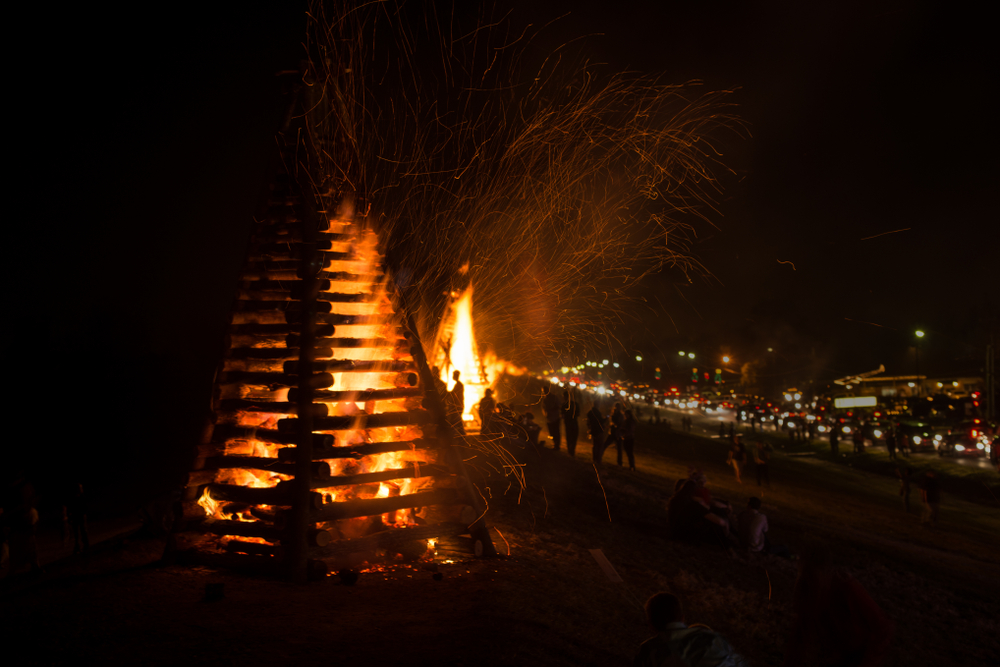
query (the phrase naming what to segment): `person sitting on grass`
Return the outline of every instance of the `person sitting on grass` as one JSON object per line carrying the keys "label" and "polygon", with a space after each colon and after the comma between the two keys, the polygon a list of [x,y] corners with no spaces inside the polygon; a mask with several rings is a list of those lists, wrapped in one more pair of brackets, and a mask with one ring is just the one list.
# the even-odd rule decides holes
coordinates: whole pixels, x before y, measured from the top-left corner
{"label": "person sitting on grass", "polygon": [[660,667],[666,665],[685,665],[689,667],[743,667],[748,663],[736,652],[724,637],[703,624],[686,625],[682,603],[676,596],[665,592],[653,594],[645,604],[645,610],[650,626],[658,634],[642,643],[633,663],[633,667]]}
{"label": "person sitting on grass", "polygon": [[767,534],[769,528],[767,517],[760,511],[762,505],[759,497],[749,497],[746,509],[740,514],[737,521],[737,532],[742,547],[752,554],[758,553],[775,555],[785,558],[791,558],[790,550],[782,545],[772,545],[769,541]]}
{"label": "person sitting on grass", "polygon": [[667,509],[668,519],[668,528],[670,539],[693,541],[701,541],[718,544],[724,548],[729,548],[734,540],[730,533],[729,521],[711,512],[709,506],[695,494],[696,484],[688,479],[670,499]]}

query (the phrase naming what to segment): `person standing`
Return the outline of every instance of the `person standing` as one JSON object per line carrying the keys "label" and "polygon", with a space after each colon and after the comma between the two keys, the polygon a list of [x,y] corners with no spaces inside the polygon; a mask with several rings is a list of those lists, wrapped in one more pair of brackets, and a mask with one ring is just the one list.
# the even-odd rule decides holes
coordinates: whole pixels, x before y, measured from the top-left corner
{"label": "person standing", "polygon": [[460,380],[461,373],[458,369],[453,372],[454,387],[447,394],[445,402],[447,417],[447,421],[458,434],[465,434],[463,417],[464,409],[464,385]]}
{"label": "person standing", "polygon": [[899,465],[897,467],[896,474],[900,481],[900,485],[899,496],[903,498],[905,510],[908,514],[910,511],[910,496],[911,470],[909,466]]}
{"label": "person standing", "polygon": [[610,418],[609,433],[602,446],[602,451],[607,449],[610,444],[615,444],[617,451],[617,462],[620,467],[622,464],[622,441],[621,428],[624,421],[624,417],[621,404],[616,402],[614,405]]}
{"label": "person standing", "polygon": [[831,427],[829,439],[831,451],[831,455],[835,458],[839,458],[839,445],[836,424]]}
{"label": "person standing", "polygon": [[928,470],[925,474],[924,478],[920,484],[921,496],[924,508],[921,524],[933,527],[937,522],[940,506],[940,487],[936,472],[933,470]]}
{"label": "person standing", "polygon": [[773,449],[771,445],[762,441],[758,440],[753,447],[753,455],[755,463],[755,469],[758,486],[762,486],[762,481],[766,481],[768,488],[770,488],[769,475],[769,463]]}
{"label": "person standing", "polygon": [[548,432],[556,451],[560,449],[561,442],[560,427],[561,418],[560,403],[554,392],[550,390],[550,384],[546,382],[543,386],[543,410],[545,414]]}
{"label": "person standing", "polygon": [[604,419],[596,399],[587,415],[587,424],[592,442],[592,456],[595,464],[600,465],[603,454],[604,430]]}
{"label": "person standing", "polygon": [[854,451],[855,454],[864,454],[864,437],[861,425],[855,425],[851,432]]}
{"label": "person standing", "polygon": [[479,402],[478,407],[481,424],[481,433],[486,434],[492,432],[493,426],[492,422],[496,407],[496,402],[493,396],[493,390],[489,388],[485,390],[484,396]]}
{"label": "person standing", "polygon": [[890,428],[887,433],[885,439],[886,446],[890,460],[897,461],[897,444],[896,435],[894,429]]}
{"label": "person standing", "polygon": [[[624,418],[621,430],[621,435],[622,445],[625,451],[629,464],[629,471],[636,472],[634,452],[634,430],[637,422],[631,410],[625,410],[624,414]],[[621,465],[621,458],[619,454],[619,465]]]}
{"label": "person standing", "polygon": [[561,409],[561,413],[564,427],[567,451],[571,458],[575,456],[575,452],[579,434],[579,403],[570,391],[566,390],[564,393],[564,403]]}
{"label": "person standing", "polygon": [[733,443],[730,449],[729,455],[727,463],[733,467],[736,479],[738,483],[742,484],[740,468],[746,464],[747,458],[747,454],[746,449],[743,443],[743,439],[742,434],[737,434]]}

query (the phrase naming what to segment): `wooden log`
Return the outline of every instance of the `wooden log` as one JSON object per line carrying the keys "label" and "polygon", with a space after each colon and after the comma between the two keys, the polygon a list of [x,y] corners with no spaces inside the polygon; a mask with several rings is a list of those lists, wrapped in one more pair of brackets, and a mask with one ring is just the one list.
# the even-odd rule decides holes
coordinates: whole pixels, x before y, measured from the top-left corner
{"label": "wooden log", "polygon": [[225,545],[226,552],[233,552],[250,554],[268,556],[279,556],[281,552],[280,545],[263,544],[254,542],[247,542],[239,540],[231,540]]}
{"label": "wooden log", "polygon": [[[382,338],[366,338],[334,337],[332,325],[323,325],[331,327],[331,332],[318,337],[317,346],[325,346],[335,348],[362,348],[391,346],[397,349],[409,348],[410,342],[403,337],[398,335],[399,327],[386,327],[386,334],[390,337]],[[300,338],[299,333],[288,333],[284,340],[286,347],[295,348],[299,346]]]}
{"label": "wooden log", "polygon": [[[218,384],[223,385],[233,384],[250,385],[261,385],[273,387],[293,387],[301,384],[299,376],[282,373],[252,372],[244,371],[225,371],[219,375]],[[334,374],[325,372],[313,375],[310,381],[310,385],[318,389],[326,389],[334,385]]]}
{"label": "wooden log", "polygon": [[[273,291],[291,294],[293,290],[297,289],[301,290],[303,281],[298,278],[280,281],[260,280],[246,280],[241,282],[239,288],[245,290]],[[333,283],[328,279],[317,280],[317,286],[320,291],[329,291]]]}
{"label": "wooden log", "polygon": [[[287,248],[281,249],[275,248],[270,251],[251,251],[248,257],[248,265],[253,265],[254,263],[265,264],[283,269],[290,269],[301,263],[302,259],[301,244]],[[328,270],[333,262],[350,261],[363,261],[354,252],[338,252],[326,250],[327,251],[316,251],[317,259],[321,264],[323,270]],[[375,263],[380,263],[381,255],[372,258]]]}
{"label": "wooden log", "polygon": [[[244,313],[250,312],[255,313],[261,313],[275,311],[283,313],[300,312],[305,302],[301,301],[271,301],[273,300],[261,301],[239,300],[236,303],[237,312]],[[332,313],[332,303],[325,301],[315,303],[317,313]]]}
{"label": "wooden log", "polygon": [[310,488],[314,490],[355,485],[377,483],[401,479],[417,479],[425,477],[446,477],[450,475],[450,471],[446,467],[434,465],[409,465],[402,468],[392,469],[369,473],[362,473],[351,475],[328,476],[321,478],[317,477],[312,479]]}
{"label": "wooden log", "polygon": [[366,283],[375,282],[377,278],[381,277],[382,273],[377,270],[371,273],[354,273],[342,271],[331,271],[323,270],[316,276],[320,279],[342,282]]}
{"label": "wooden log", "polygon": [[322,508],[314,511],[312,515],[315,521],[331,521],[368,516],[374,516],[404,509],[417,508],[431,505],[454,504],[462,502],[462,495],[455,489],[439,489],[400,496],[329,503],[325,504]]}
{"label": "wooden log", "polygon": [[325,547],[312,550],[311,555],[320,558],[338,558],[354,553],[366,553],[381,549],[397,554],[407,544],[416,541],[424,541],[437,538],[456,536],[469,531],[466,527],[460,524],[448,523],[443,523],[425,526],[409,526],[405,528],[397,528],[383,531],[359,538],[336,540]]}
{"label": "wooden log", "polygon": [[[381,400],[389,400],[422,396],[424,389],[417,387],[403,387],[405,388],[382,389],[350,390],[337,391],[327,390],[315,390],[314,395],[314,400],[336,402],[348,401],[360,403]],[[288,392],[288,401],[295,401],[298,391],[295,387]]]}
{"label": "wooden log", "polygon": [[[404,451],[435,449],[438,443],[436,439],[420,438],[412,440],[395,442],[377,442],[335,447],[331,446],[314,446],[314,460],[344,459],[349,458],[356,460],[367,456]],[[280,461],[294,461],[294,452],[287,447],[278,451]]]}
{"label": "wooden log", "polygon": [[[301,243],[302,239],[301,228],[297,226],[293,227],[289,226],[285,233],[277,233],[272,226],[268,226],[266,232],[261,232],[254,235],[253,241],[260,243]],[[316,235],[318,241],[325,241],[333,243],[349,243],[354,239],[353,235],[341,233],[327,232],[318,232]]]}
{"label": "wooden log", "polygon": [[[222,399],[220,403],[220,413],[250,412],[276,414],[298,414],[298,404],[292,401],[284,402],[276,402],[254,401],[242,399]],[[315,403],[310,406],[310,413],[316,417],[328,417],[329,409],[325,403]]]}
{"label": "wooden log", "polygon": [[[402,373],[415,372],[416,368],[413,362],[409,360],[369,360],[335,359],[333,360],[319,360],[314,362],[313,367],[314,372],[323,372],[336,373],[351,372],[368,373],[375,372],[390,373]],[[298,364],[295,360],[284,362],[283,369],[286,374],[292,375],[297,372]]]}
{"label": "wooden log", "polygon": [[[248,440],[258,440],[274,444],[295,445],[295,438],[283,433],[273,430],[227,424],[217,424],[213,433],[213,441]],[[321,448],[333,447],[335,440],[334,435],[314,433],[313,438],[314,447]]]}
{"label": "wooden log", "polygon": [[[350,315],[334,313],[317,313],[316,318],[317,323],[331,324],[335,326],[350,325],[383,325],[386,318],[391,316],[391,310],[387,307],[383,307],[379,304],[375,309],[376,313],[363,315]],[[290,323],[298,323],[302,316],[299,311],[289,310],[291,311],[284,311],[285,320]]]}
{"label": "wooden log", "polygon": [[[268,337],[287,336],[294,333],[298,337],[298,327],[286,322],[274,324],[256,324],[252,323],[246,324],[234,325],[230,327],[230,332],[231,336],[253,336]],[[317,325],[317,336],[329,337],[335,335],[335,329],[333,325],[325,324],[323,325]],[[298,347],[298,343],[293,347]]]}
{"label": "wooden log", "polygon": [[225,520],[216,520],[214,521],[206,521],[199,525],[195,530],[220,535],[231,535],[245,537],[257,537],[271,542],[278,541],[282,536],[282,531],[268,523],[260,521],[253,521],[249,522]]}
{"label": "wooden log", "polygon": [[248,503],[255,505],[274,505],[285,506],[291,504],[291,498],[288,492],[288,487],[279,486],[262,488],[253,488],[229,484],[212,483],[207,485],[211,497],[216,500],[225,500]]}
{"label": "wooden log", "polygon": [[[403,426],[417,426],[434,422],[433,416],[425,410],[412,410],[412,411],[369,414],[361,412],[356,415],[325,417],[320,417],[313,419],[314,430],[319,431],[354,430],[385,428]],[[298,427],[298,421],[294,417],[278,420],[278,431],[287,433]]]}
{"label": "wooden log", "polygon": [[[282,361],[286,360],[297,359],[299,355],[299,349],[296,347],[292,348],[284,347],[262,348],[251,347],[235,348],[230,349],[229,356],[232,359],[247,360],[277,360]],[[334,354],[332,346],[327,345],[314,348],[314,355],[318,358],[331,358]]]}
{"label": "wooden log", "polygon": [[[273,458],[246,456],[220,455],[222,456],[211,456],[196,462],[197,470],[242,469],[248,468],[268,471],[288,475],[295,475],[294,465],[290,461]],[[311,463],[312,476],[325,479],[331,476],[331,467],[324,461],[318,460]]]}

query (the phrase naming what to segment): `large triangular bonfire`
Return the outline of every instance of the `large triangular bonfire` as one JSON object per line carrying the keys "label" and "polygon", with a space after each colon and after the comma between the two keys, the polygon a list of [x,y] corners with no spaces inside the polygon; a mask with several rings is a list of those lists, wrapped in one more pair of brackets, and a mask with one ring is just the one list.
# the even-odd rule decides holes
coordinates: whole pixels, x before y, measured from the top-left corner
{"label": "large triangular bonfire", "polygon": [[[178,552],[190,560],[283,572],[296,579],[355,564],[376,554],[415,558],[425,553],[435,538],[469,546],[469,552],[494,553],[478,500],[456,452],[419,338],[382,271],[376,235],[355,212],[355,194],[333,184],[317,192],[317,174],[294,175],[302,164],[287,153],[300,146],[295,138],[284,148],[286,168],[273,184],[266,215],[256,224],[232,319],[225,357],[214,385],[212,429],[207,429],[186,488],[183,523],[177,541]],[[282,136],[297,136],[293,127]]]}

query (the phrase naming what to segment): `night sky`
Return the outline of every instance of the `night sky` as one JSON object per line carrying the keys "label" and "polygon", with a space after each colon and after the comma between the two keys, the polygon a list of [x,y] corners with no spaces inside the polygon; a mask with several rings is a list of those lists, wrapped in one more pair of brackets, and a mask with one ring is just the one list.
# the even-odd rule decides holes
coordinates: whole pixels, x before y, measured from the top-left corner
{"label": "night sky", "polygon": [[[540,29],[531,47],[541,54],[582,35],[585,55],[600,67],[662,73],[676,84],[700,78],[708,89],[732,89],[749,136],[722,143],[733,171],[713,227],[702,226],[695,252],[715,277],[690,283],[666,272],[646,287],[667,309],[613,353],[667,359],[685,346],[711,355],[725,348],[742,361],[776,350],[773,370],[797,382],[807,371],[824,380],[885,365],[890,373],[912,373],[914,328],[928,331],[921,348],[922,371],[954,372],[980,369],[989,325],[997,326],[995,205],[997,83],[991,22],[986,15],[949,3],[881,2],[836,3],[518,2],[498,2],[492,15]],[[38,61],[45,75],[34,76],[28,102],[42,108],[30,126],[46,138],[45,174],[60,187],[43,202],[58,202],[60,245],[73,257],[50,275],[62,301],[58,312],[43,308],[51,345],[82,364],[76,414],[93,417],[94,396],[113,396],[121,419],[132,424],[135,410],[184,413],[208,395],[252,222],[266,188],[281,111],[277,71],[295,68],[302,53],[304,3],[278,3],[279,9],[140,6],[124,17],[109,9],[87,9],[49,21],[53,58]]]}

